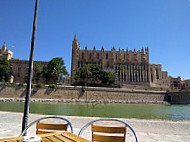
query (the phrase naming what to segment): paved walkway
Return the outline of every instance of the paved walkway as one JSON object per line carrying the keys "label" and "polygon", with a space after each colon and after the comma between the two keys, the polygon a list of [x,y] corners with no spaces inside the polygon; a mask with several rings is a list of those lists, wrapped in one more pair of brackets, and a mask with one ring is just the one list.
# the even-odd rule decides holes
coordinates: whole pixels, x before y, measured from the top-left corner
{"label": "paved walkway", "polygon": [[[190,142],[190,121],[172,121],[152,120],[128,119],[121,119],[123,120],[132,126],[136,132],[139,140],[139,142],[180,142]],[[10,137],[17,136],[20,134],[23,114],[22,113],[2,112],[0,110],[0,138]],[[92,117],[62,116],[70,120],[74,128],[74,133],[77,134],[80,130],[80,128],[88,122],[92,120],[97,119]],[[45,115],[30,114],[29,121],[30,122],[38,118],[43,117]],[[91,135],[90,130],[89,128],[86,132],[85,130],[83,137],[90,139]],[[130,132],[127,136],[128,140],[129,141],[133,142],[132,138],[132,134]],[[32,135],[35,131],[35,127],[32,127],[28,133]]]}

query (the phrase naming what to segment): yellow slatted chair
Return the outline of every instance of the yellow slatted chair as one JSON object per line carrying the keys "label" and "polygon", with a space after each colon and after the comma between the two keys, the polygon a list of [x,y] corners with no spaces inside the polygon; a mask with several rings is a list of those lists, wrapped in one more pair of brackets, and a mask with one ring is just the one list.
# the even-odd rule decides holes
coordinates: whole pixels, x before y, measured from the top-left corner
{"label": "yellow slatted chair", "polygon": [[[49,117],[44,117],[36,120],[30,123],[20,135],[21,136],[23,136],[27,131],[33,124],[36,124],[36,134],[51,133],[51,132],[60,131],[66,131],[68,130],[68,126],[70,127],[71,131],[72,134],[73,132],[73,130],[72,125],[69,120],[68,120],[65,118],[57,116],[47,116]],[[63,120],[64,122],[63,124],[51,123],[44,123],[39,121],[46,120],[48,119],[56,119]]]}
{"label": "yellow slatted chair", "polygon": [[[132,131],[132,132],[135,138],[135,141],[138,142],[138,140],[135,132],[131,126],[125,122],[121,120],[117,119],[108,118],[105,118],[101,119],[97,119],[92,121],[88,123],[84,126],[83,126],[78,135],[79,136],[81,136],[83,132],[87,127],[91,126],[92,136],[92,142],[125,142],[126,138],[127,127],[128,128]],[[105,126],[95,125],[94,123],[100,121],[113,121],[120,122],[120,123],[125,125],[121,127],[120,125],[119,127],[113,126]]]}
{"label": "yellow slatted chair", "polygon": [[36,125],[36,134],[51,133],[53,131],[57,131],[55,130],[60,131],[67,131],[68,126],[68,122],[67,124],[61,124],[47,123],[41,123],[39,121]]}
{"label": "yellow slatted chair", "polygon": [[[91,125],[92,133],[92,142],[113,142],[111,141],[116,142],[125,142],[126,134],[126,127],[113,127],[93,125]],[[120,134],[120,136],[115,135],[117,134]],[[110,135],[105,135],[105,134],[109,134]],[[114,133],[114,137],[113,135]]]}

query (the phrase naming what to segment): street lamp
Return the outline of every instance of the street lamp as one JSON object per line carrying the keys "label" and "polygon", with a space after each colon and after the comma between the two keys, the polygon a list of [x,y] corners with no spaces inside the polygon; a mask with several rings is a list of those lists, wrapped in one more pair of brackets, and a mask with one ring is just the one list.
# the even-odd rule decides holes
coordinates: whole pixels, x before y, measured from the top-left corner
{"label": "street lamp", "polygon": [[22,133],[27,126],[28,122],[29,107],[30,103],[31,89],[32,80],[33,68],[33,59],[34,51],[35,43],[36,31],[37,21],[38,5],[38,0],[36,0],[35,5],[35,10],[33,22],[33,30],[32,34],[31,49],[30,53],[29,68],[28,78],[27,85],[26,93],[25,102],[24,112],[22,126]]}

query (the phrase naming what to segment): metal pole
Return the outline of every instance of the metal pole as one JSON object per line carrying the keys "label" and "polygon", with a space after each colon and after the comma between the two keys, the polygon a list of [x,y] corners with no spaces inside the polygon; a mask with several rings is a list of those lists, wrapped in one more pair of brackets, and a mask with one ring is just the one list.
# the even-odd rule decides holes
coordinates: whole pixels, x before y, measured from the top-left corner
{"label": "metal pole", "polygon": [[25,131],[23,130],[27,127],[28,121],[29,107],[30,103],[31,89],[32,78],[33,72],[33,57],[34,53],[35,41],[36,31],[37,21],[38,5],[38,0],[36,0],[35,5],[35,10],[33,22],[33,30],[32,34],[31,49],[30,54],[29,67],[28,76],[27,87],[25,101],[24,113],[23,118],[22,127],[22,131]]}

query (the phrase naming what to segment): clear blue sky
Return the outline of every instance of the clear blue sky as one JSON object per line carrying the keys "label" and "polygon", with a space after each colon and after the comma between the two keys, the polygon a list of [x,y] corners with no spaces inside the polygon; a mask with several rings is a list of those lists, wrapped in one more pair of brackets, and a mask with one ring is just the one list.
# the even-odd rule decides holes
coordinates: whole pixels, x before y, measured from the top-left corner
{"label": "clear blue sky", "polygon": [[[181,76],[182,78],[190,78],[190,0],[39,0],[39,8],[37,28],[36,42],[34,59],[37,60],[49,61],[54,57],[63,57],[68,71],[70,71],[72,41],[76,32],[77,38],[83,49],[86,44],[90,50],[95,45],[97,49],[101,49],[102,44],[107,51],[114,45],[118,51],[119,48],[139,49],[148,46],[150,54],[150,63],[162,64],[162,69],[168,71],[169,75],[176,76]],[[32,30],[32,26],[34,11],[34,0],[0,0],[0,46],[2,46],[5,40],[8,48],[14,52],[14,58],[18,58],[28,60],[29,58]]]}

